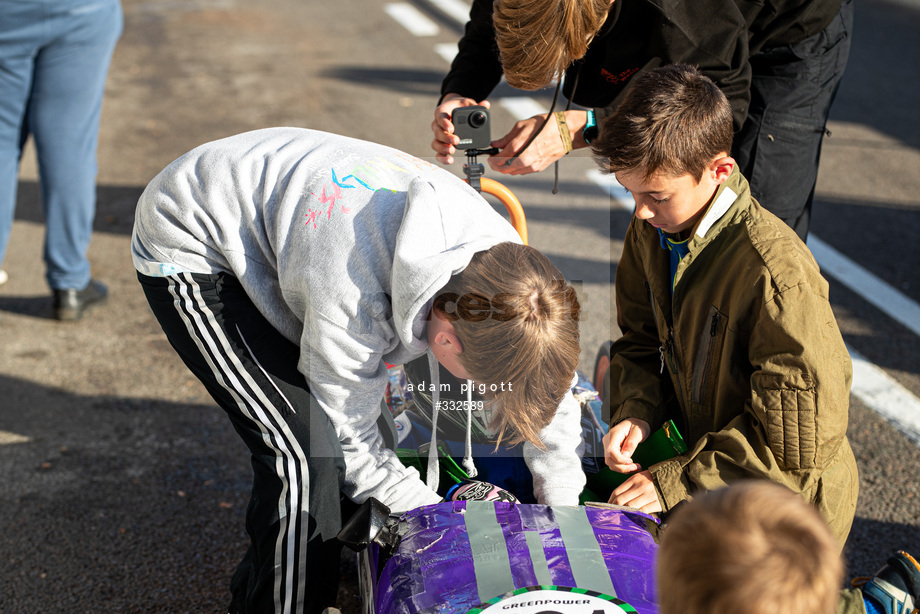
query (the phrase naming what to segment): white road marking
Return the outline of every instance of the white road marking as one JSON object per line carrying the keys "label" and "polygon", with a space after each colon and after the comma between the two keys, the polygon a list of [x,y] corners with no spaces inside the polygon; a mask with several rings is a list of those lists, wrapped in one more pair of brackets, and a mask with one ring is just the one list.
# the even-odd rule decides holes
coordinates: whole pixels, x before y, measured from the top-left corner
{"label": "white road marking", "polygon": [[412,34],[419,37],[435,36],[439,33],[440,29],[437,24],[422,13],[410,3],[389,3],[385,5],[384,9],[386,13],[406,29]]}
{"label": "white road marking", "polygon": [[465,24],[469,19],[471,5],[461,0],[427,0],[430,4],[460,24]]}
{"label": "white road marking", "polygon": [[887,420],[918,445],[920,445],[920,400],[883,370],[868,361],[852,348],[848,348],[853,362],[853,376],[852,393]]}
{"label": "white road marking", "polygon": [[540,103],[536,100],[530,97],[520,96],[516,97],[506,97],[498,99],[498,104],[507,111],[517,120],[529,118],[542,113],[546,113],[547,109]]}
{"label": "white road marking", "polygon": [[32,440],[31,438],[14,433],[6,431],[0,430],[0,445],[12,444],[21,443],[26,443]]}
{"label": "white road marking", "polygon": [[920,337],[920,306],[909,298],[827,244],[811,233],[808,238],[807,244],[824,272],[829,274],[893,319],[903,325]]}
{"label": "white road marking", "polygon": [[449,64],[451,63],[458,52],[458,45],[455,43],[441,43],[435,45],[434,49],[437,54]]}

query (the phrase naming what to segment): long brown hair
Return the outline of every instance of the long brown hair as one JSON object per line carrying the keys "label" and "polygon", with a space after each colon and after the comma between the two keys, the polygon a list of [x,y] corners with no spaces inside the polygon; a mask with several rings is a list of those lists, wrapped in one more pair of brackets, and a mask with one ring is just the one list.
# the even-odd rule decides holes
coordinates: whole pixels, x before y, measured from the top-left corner
{"label": "long brown hair", "polygon": [[506,241],[475,255],[465,270],[453,276],[434,301],[434,307],[451,321],[463,348],[459,360],[475,383],[485,389],[485,396],[494,404],[490,426],[498,444],[504,440],[510,445],[526,440],[541,448],[539,433],[551,421],[562,398],[569,389],[579,358],[579,328],[580,306],[574,289],[547,257],[535,249]]}
{"label": "long brown hair", "polygon": [[590,41],[606,20],[611,0],[496,0],[493,10],[493,24],[504,74],[509,84],[519,89],[532,90],[543,88],[562,75],[571,63],[585,55]]}

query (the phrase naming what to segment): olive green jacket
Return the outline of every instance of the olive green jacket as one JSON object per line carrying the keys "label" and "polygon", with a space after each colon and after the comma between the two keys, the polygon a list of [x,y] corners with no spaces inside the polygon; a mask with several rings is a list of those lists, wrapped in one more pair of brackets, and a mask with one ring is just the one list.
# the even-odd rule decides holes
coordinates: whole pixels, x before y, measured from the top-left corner
{"label": "olive green jacket", "polygon": [[698,490],[710,490],[744,478],[765,478],[785,485],[814,502],[842,543],[848,534],[855,511],[858,488],[857,466],[846,436],[852,365],[828,300],[828,286],[809,250],[785,224],[758,204],[751,196],[747,182],[737,169],[716,193],[689,242],[689,252],[678,265],[672,299],[668,252],[661,248],[657,229],[633,217],[616,274],[617,320],[623,335],[613,346],[605,390],[612,413],[612,424],[631,416],[647,421],[653,430],[672,417],[688,443],[688,453],[649,467],[665,512]]}

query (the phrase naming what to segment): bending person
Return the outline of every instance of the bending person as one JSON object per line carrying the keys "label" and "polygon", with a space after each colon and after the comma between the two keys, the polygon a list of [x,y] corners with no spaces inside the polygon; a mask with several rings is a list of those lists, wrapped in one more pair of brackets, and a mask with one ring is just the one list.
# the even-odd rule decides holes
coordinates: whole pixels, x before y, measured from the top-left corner
{"label": "bending person", "polygon": [[521,243],[513,228],[466,184],[443,169],[387,147],[311,130],[280,128],[251,132],[204,145],[175,161],[151,182],[139,201],[132,245],[134,262],[149,303],[174,348],[225,411],[252,454],[254,485],[246,521],[252,544],[232,582],[232,611],[318,612],[334,604],[338,576],[340,493],[357,504],[373,496],[396,512],[436,502],[437,456],[429,457],[427,484],[388,449],[379,423],[389,364],[400,364],[426,354],[434,379],[440,365],[462,380],[471,380],[489,392],[490,426],[499,443],[524,442],[538,500],[548,504],[576,504],[584,483],[578,450],[581,439],[579,406],[570,392],[579,353],[579,305],[573,289],[545,256]]}

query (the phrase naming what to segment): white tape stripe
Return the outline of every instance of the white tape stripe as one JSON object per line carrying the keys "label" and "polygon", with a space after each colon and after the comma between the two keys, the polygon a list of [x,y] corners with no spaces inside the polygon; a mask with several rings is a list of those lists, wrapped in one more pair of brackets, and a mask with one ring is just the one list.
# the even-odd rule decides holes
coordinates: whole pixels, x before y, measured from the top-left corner
{"label": "white tape stripe", "polygon": [[852,290],[893,319],[906,327],[920,337],[920,306],[900,292],[839,252],[813,234],[808,237],[807,244],[824,272],[829,274]]}
{"label": "white tape stripe", "polygon": [[412,34],[418,37],[425,37],[434,36],[438,34],[440,30],[437,24],[422,13],[412,5],[407,3],[387,3],[384,8],[385,12]]}
{"label": "white tape stripe", "polygon": [[465,24],[469,21],[471,5],[461,0],[427,0],[430,4],[461,25]]}
{"label": "white tape stripe", "polygon": [[880,368],[868,361],[852,348],[848,348],[853,362],[853,378],[852,393],[903,432],[911,440],[920,445],[920,400]]}
{"label": "white tape stripe", "polygon": [[[275,551],[275,569],[281,571],[283,581],[277,571],[274,592],[276,612],[292,613],[292,587],[298,584],[298,571],[294,564],[295,541],[300,512],[300,498],[307,490],[299,487],[294,455],[300,459],[302,468],[306,466],[305,455],[282,418],[276,415],[271,404],[234,355],[210,311],[203,303],[198,285],[189,274],[170,278],[170,293],[186,307],[178,310],[192,337],[218,381],[233,397],[241,411],[260,428],[265,445],[281,452],[276,457],[276,470],[283,485],[279,505],[279,530]],[[253,398],[242,384],[239,376],[245,379],[258,398]],[[281,560],[286,542],[287,560]],[[306,557],[306,546],[301,548],[301,558]],[[290,500],[290,509],[284,509],[286,500]],[[202,321],[202,314],[208,321],[209,327]],[[272,415],[273,421],[266,415],[266,408]],[[226,359],[230,358],[233,362],[232,368]],[[282,584],[285,592],[283,599],[281,594]],[[250,408],[257,413],[257,417],[252,414]],[[302,594],[303,589],[299,587],[298,594]],[[273,422],[280,419],[280,424]]]}

